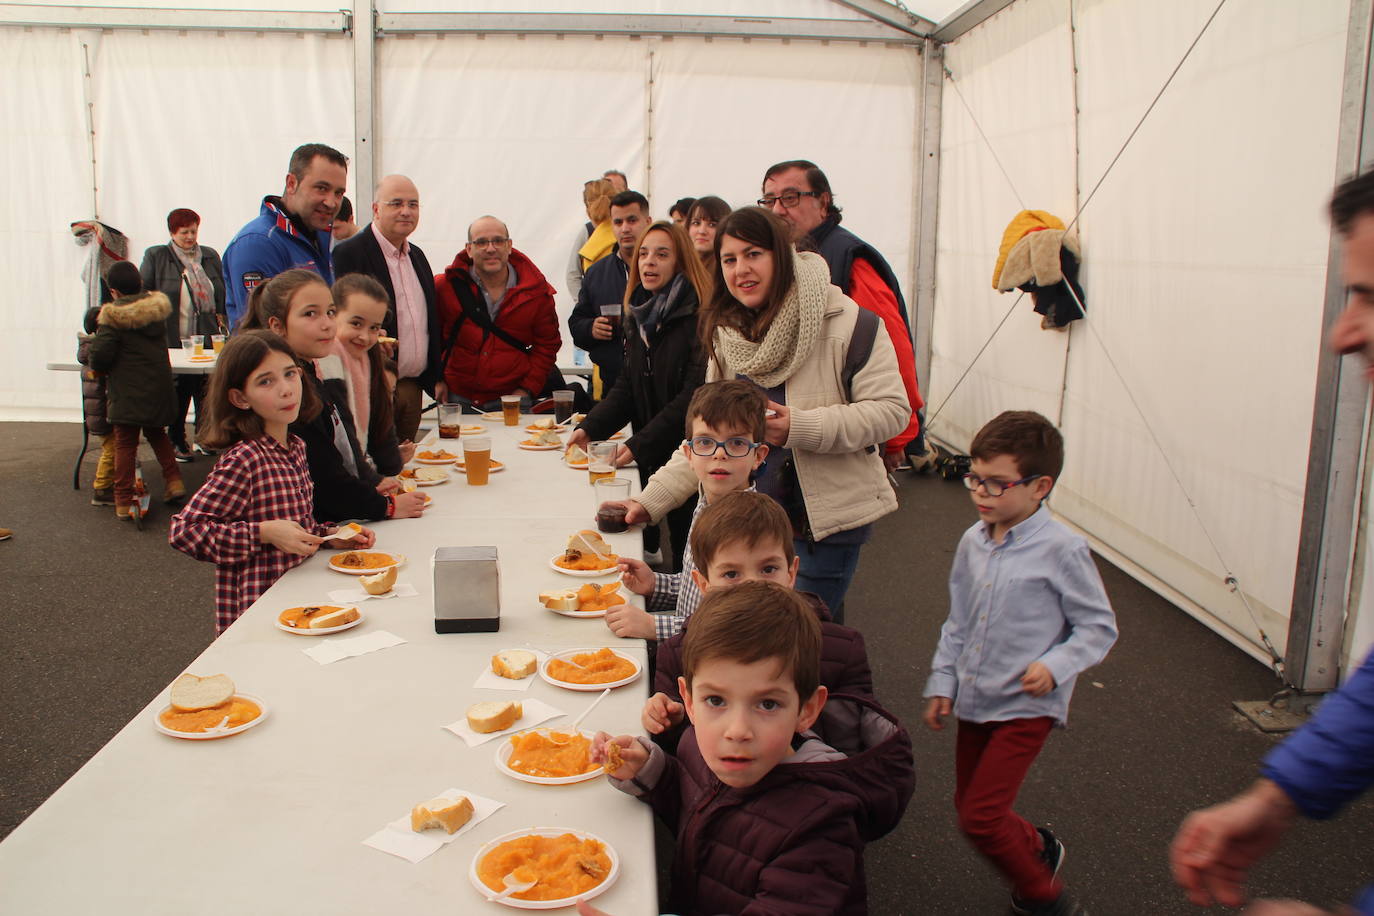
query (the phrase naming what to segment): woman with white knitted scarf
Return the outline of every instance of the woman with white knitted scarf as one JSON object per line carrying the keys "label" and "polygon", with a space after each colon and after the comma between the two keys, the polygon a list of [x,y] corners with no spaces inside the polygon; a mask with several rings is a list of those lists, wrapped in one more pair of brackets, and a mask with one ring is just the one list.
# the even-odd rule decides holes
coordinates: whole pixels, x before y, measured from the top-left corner
{"label": "woman with white knitted scarf", "polygon": [[[872,316],[861,320],[859,307],[830,282],[828,266],[818,254],[794,251],[788,225],[765,209],[749,207],[734,211],[720,226],[716,239],[715,292],[698,317],[704,349],[710,354],[706,381],[746,377],[765,389],[770,400],[766,439],[772,449],[757,481],[757,488],[779,500],[792,519],[800,565],[797,587],[820,595],[838,621],[842,621],[842,601],[874,521],[898,506],[881,457],[881,445],[904,428],[911,414],[892,345],[886,333],[874,333]],[[680,453],[650,479],[627,520],[658,519],[695,493],[698,480]]]}

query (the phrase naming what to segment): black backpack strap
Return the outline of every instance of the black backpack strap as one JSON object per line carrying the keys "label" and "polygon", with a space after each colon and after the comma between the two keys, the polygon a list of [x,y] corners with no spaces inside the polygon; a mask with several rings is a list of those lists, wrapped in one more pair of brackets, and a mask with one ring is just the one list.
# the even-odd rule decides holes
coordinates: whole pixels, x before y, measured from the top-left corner
{"label": "black backpack strap", "polygon": [[[523,342],[493,323],[484,301],[468,282],[470,278],[465,273],[448,271],[446,274],[463,310],[463,317],[469,318],[482,329],[485,335],[494,335],[508,345],[526,354],[530,353],[535,346],[531,343]],[[455,322],[455,329],[459,326]]]}
{"label": "black backpack strap", "polygon": [[847,349],[841,375],[841,379],[847,401],[852,401],[852,381],[857,372],[865,366],[871,354],[880,321],[876,314],[862,307],[858,307],[858,314]]}

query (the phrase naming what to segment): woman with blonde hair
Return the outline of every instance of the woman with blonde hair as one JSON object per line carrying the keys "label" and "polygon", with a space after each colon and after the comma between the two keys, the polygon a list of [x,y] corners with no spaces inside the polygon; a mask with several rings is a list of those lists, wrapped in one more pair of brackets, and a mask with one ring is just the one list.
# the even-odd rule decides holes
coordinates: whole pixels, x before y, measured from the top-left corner
{"label": "woman with blonde hair", "polygon": [[603,178],[584,182],[583,200],[588,222],[578,230],[574,243],[567,270],[568,289],[573,300],[577,299],[585,272],[591,265],[614,251],[616,246],[616,239],[610,223],[610,200],[617,192],[611,181]]}
{"label": "woman with blonde hair", "polygon": [[[696,323],[699,305],[709,300],[712,282],[683,229],[668,220],[652,224],[637,245],[631,258],[621,320],[626,344],[624,365],[614,385],[568,439],[568,447],[585,447],[589,441],[604,440],[629,422],[634,432],[617,453],[617,467],[636,461],[642,483],[667,462],[682,441],[687,406],[706,371]],[[668,514],[675,558],[680,563],[694,504],[691,500]],[[646,531],[645,549],[651,552],[657,549],[651,529]]]}

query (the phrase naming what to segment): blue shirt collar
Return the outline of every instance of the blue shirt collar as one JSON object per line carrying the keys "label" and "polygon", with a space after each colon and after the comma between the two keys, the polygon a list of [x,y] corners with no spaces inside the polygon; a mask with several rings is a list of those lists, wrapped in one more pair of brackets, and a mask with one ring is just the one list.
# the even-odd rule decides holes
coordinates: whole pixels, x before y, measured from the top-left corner
{"label": "blue shirt collar", "polygon": [[984,523],[981,529],[981,535],[984,542],[990,546],[1003,547],[1031,538],[1045,526],[1051,519],[1051,512],[1042,500],[1040,507],[1031,516],[1009,529],[1003,541],[1000,545],[993,541],[991,533],[992,525],[988,523]]}

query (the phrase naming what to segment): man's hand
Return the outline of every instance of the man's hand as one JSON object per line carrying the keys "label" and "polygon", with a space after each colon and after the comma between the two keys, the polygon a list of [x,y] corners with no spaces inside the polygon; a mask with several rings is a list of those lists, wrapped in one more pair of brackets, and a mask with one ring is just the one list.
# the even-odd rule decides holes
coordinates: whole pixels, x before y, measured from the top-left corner
{"label": "man's hand", "polygon": [[646,701],[641,713],[641,725],[651,734],[659,734],[681,722],[685,714],[685,707],[681,703],[671,700],[665,693],[657,692]]}
{"label": "man's hand", "polygon": [[656,634],[654,616],[628,603],[609,607],[604,618],[607,625],[616,636],[624,638],[654,639]]}
{"label": "man's hand", "polygon": [[412,459],[417,449],[417,445],[412,441],[407,439],[398,444],[398,450],[402,463],[409,463]]}
{"label": "man's hand", "polygon": [[294,520],[283,519],[267,521],[259,523],[259,538],[262,543],[272,545],[289,554],[309,557],[315,554],[324,539],[307,531]]}
{"label": "man's hand", "polygon": [[771,446],[785,447],[790,431],[790,409],[784,405],[769,400],[767,406],[772,415],[767,417],[766,424],[765,441]]}
{"label": "man's hand", "polygon": [[604,732],[596,732],[590,748],[590,759],[592,763],[603,764],[607,762],[606,745],[612,743],[619,745],[622,764],[620,768],[608,774],[618,779],[627,780],[633,778],[648,760],[648,753],[630,734],[613,737]]}
{"label": "man's hand", "polygon": [[905,457],[901,451],[883,452],[883,459],[886,470],[890,472],[895,470],[902,465]]}
{"label": "man's hand", "polygon": [[578,428],[571,432],[566,442],[565,453],[575,446],[579,446],[585,451],[590,440],[588,434],[584,429]]}
{"label": "man's hand", "polygon": [[613,465],[618,468],[625,466],[636,460],[634,454],[627,444],[620,444],[613,458]]}
{"label": "man's hand", "polygon": [[434,388],[434,398],[437,403],[444,404],[448,402],[449,394],[449,389],[445,381],[436,381]]}
{"label": "man's hand", "polygon": [[929,697],[923,715],[923,722],[931,729],[937,731],[944,729],[943,717],[949,715],[952,711],[952,698],[942,697]]}
{"label": "man's hand", "polygon": [[1190,902],[1200,906],[1221,905],[1233,907],[1243,904],[1247,898],[1245,883],[1251,866],[1276,846],[1296,816],[1296,807],[1277,784],[1267,779],[1260,779],[1247,791],[1226,802],[1194,812],[1184,820],[1170,847],[1170,863],[1174,880],[1187,891]]}
{"label": "man's hand", "polygon": [[651,519],[649,512],[645,509],[639,501],[631,499],[620,503],[626,507],[627,511],[625,520],[627,524],[646,524],[650,523]]}
{"label": "man's hand", "polygon": [[398,493],[393,497],[395,504],[394,518],[413,518],[422,516],[425,506],[425,495],[416,491]]}
{"label": "man's hand", "polygon": [[1024,692],[1034,697],[1039,697],[1045,695],[1056,687],[1055,681],[1047,666],[1037,661],[1030,664],[1021,679],[1022,688]]}
{"label": "man's hand", "polygon": [[591,329],[593,338],[599,340],[610,340],[614,336],[611,320],[606,317],[599,317],[595,319]]}

